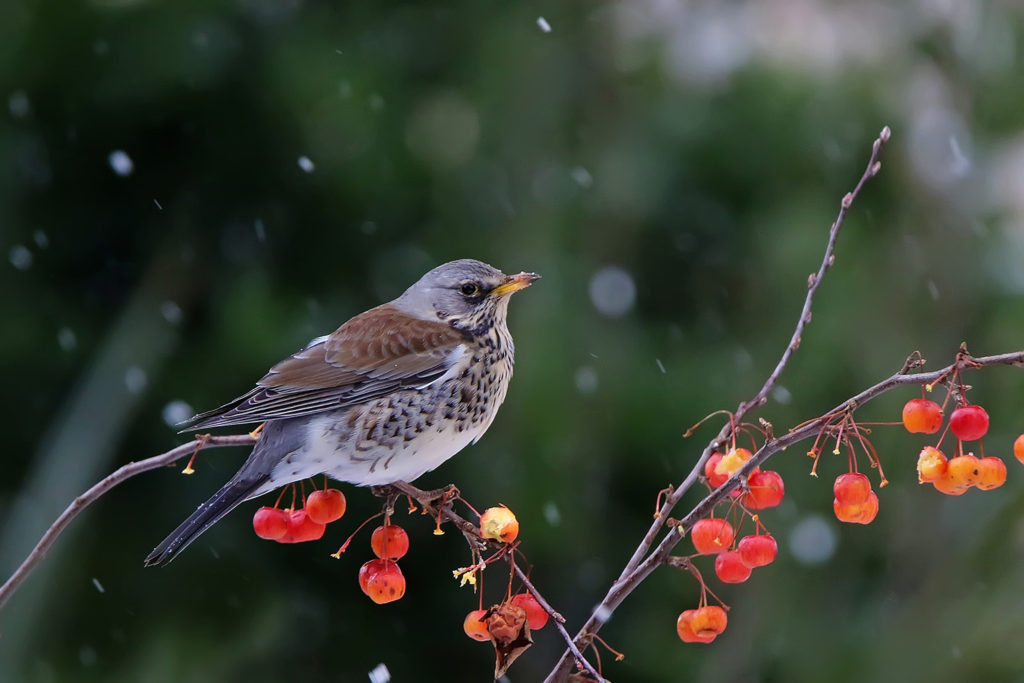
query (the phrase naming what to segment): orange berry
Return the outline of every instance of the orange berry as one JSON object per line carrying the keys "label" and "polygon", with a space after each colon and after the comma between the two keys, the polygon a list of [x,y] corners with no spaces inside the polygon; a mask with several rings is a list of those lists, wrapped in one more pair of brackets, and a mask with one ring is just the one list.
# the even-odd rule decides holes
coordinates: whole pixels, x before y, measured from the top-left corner
{"label": "orange berry", "polygon": [[487,610],[480,609],[469,612],[464,621],[464,630],[467,636],[478,641],[489,641],[491,638],[487,628]]}
{"label": "orange berry", "polygon": [[727,550],[732,545],[734,538],[734,532],[730,523],[723,519],[717,518],[699,519],[694,525],[691,531],[691,539],[696,550],[701,554],[716,554]]}
{"label": "orange berry", "polygon": [[490,507],[480,516],[480,527],[483,538],[501,541],[507,543],[514,541],[518,535],[519,525],[515,515],[505,506]]}
{"label": "orange berry", "polygon": [[982,490],[989,490],[997,488],[1001,486],[1005,483],[1007,476],[1007,472],[1005,464],[1001,459],[994,457],[986,457],[979,460],[979,473],[976,487]]}
{"label": "orange berry", "polygon": [[387,524],[376,528],[371,536],[371,547],[375,555],[379,558],[396,560],[402,558],[409,550],[409,537],[403,528],[394,524]]}
{"label": "orange berry", "polygon": [[870,481],[864,473],[848,472],[837,477],[834,484],[834,495],[839,504],[847,506],[854,505],[861,505],[867,502],[872,491]]}
{"label": "orange berry", "polygon": [[867,502],[859,504],[842,504],[838,499],[834,499],[834,511],[837,518],[841,521],[849,523],[869,524],[876,517],[879,507],[877,495],[871,490]]}
{"label": "orange berry", "polygon": [[717,475],[723,476],[727,479],[738,470],[752,457],[752,453],[748,449],[742,448],[734,448],[726,453],[718,462],[715,469]]}
{"label": "orange berry", "polygon": [[980,472],[980,462],[978,458],[972,454],[968,454],[955,457],[949,460],[947,466],[947,475],[951,482],[958,486],[969,488],[977,483]]}
{"label": "orange berry", "polygon": [[919,398],[908,401],[903,408],[902,417],[903,423],[908,432],[914,433],[935,434],[942,426],[942,410],[938,404],[930,400]]}
{"label": "orange berry", "polygon": [[1020,434],[1017,438],[1014,443],[1013,448],[1014,455],[1018,461],[1024,464],[1024,434]]}
{"label": "orange berry", "polygon": [[683,642],[711,643],[727,626],[727,616],[724,609],[718,606],[706,606],[701,608],[686,610],[680,614],[677,620],[677,633]]}
{"label": "orange berry", "polygon": [[946,474],[948,463],[946,456],[939,450],[931,446],[926,446],[921,451],[918,459],[917,468],[919,476],[919,482],[933,482],[941,478]]}
{"label": "orange berry", "polygon": [[942,476],[932,482],[935,488],[943,494],[957,496],[962,495],[967,492],[970,486],[963,485],[953,480],[950,476],[948,469]]}
{"label": "orange berry", "polygon": [[781,475],[774,471],[755,471],[748,477],[748,484],[750,491],[744,496],[743,501],[750,509],[757,510],[771,508],[780,504],[784,496],[784,484]]}

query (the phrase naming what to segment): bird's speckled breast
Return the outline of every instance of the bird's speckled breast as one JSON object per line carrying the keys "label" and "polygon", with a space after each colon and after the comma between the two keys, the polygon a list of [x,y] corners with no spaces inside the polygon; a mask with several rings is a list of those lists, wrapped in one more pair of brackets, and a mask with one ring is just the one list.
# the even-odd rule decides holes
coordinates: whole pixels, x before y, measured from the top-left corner
{"label": "bird's speckled breast", "polygon": [[506,325],[494,325],[462,347],[460,355],[444,375],[427,387],[408,389],[364,404],[314,417],[310,422],[306,447],[284,459],[275,469],[272,479],[294,481],[324,471],[333,478],[363,486],[388,484],[397,481],[411,481],[440,465],[470,443],[475,443],[489,427],[506,395],[513,368],[514,348]]}

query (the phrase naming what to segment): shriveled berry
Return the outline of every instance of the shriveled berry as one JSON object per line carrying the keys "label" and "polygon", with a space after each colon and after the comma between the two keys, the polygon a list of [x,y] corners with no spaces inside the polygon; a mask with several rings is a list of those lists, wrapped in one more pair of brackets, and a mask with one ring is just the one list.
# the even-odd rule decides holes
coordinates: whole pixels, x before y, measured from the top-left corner
{"label": "shriveled berry", "polygon": [[514,541],[518,534],[519,524],[514,514],[505,506],[490,507],[480,516],[480,527],[482,536],[487,539],[496,540],[507,543]]}
{"label": "shriveled berry", "polygon": [[469,612],[464,621],[464,630],[467,636],[478,641],[488,641],[491,639],[487,627],[487,610],[480,609]]}
{"label": "shriveled berry", "polygon": [[731,546],[734,539],[734,531],[728,521],[718,518],[709,518],[696,521],[691,531],[691,539],[697,552],[703,554],[715,554],[726,551]]}
{"label": "shriveled berry", "polygon": [[544,627],[548,621],[549,615],[530,592],[523,592],[515,595],[511,599],[512,603],[521,607],[525,610],[530,630],[535,631]]}
{"label": "shriveled berry", "polygon": [[941,478],[946,474],[948,463],[946,456],[939,450],[931,446],[925,446],[920,453],[917,465],[919,478],[919,482],[923,483],[928,482],[933,482]]}
{"label": "shriveled berry", "polygon": [[935,434],[942,426],[942,410],[938,404],[930,400],[919,398],[908,401],[903,408],[902,417],[903,423],[908,432],[914,433]]}
{"label": "shriveled berry", "polygon": [[715,572],[719,579],[725,583],[741,583],[746,581],[751,575],[751,567],[746,564],[738,551],[726,551],[717,555],[715,559]]}
{"label": "shriveled berry", "polygon": [[409,550],[409,537],[403,528],[395,524],[386,524],[375,529],[371,536],[371,547],[375,555],[379,558],[396,560],[402,558]]}
{"label": "shriveled berry", "polygon": [[745,536],[739,541],[737,549],[741,559],[748,567],[754,568],[768,565],[776,559],[778,550],[777,543],[771,535],[763,534]]}
{"label": "shriveled berry", "polygon": [[344,515],[347,507],[347,502],[343,492],[337,489],[314,490],[307,498],[304,507],[310,519],[315,522],[325,524],[338,520]]}
{"label": "shriveled berry", "polygon": [[989,490],[997,488],[1001,486],[1005,483],[1007,476],[1007,472],[1005,464],[1000,458],[992,457],[984,457],[979,460],[979,474],[975,486],[982,490]]}
{"label": "shriveled berry", "polygon": [[848,472],[837,477],[834,484],[834,496],[840,505],[860,505],[867,502],[872,491],[870,482],[865,474],[853,472]]}
{"label": "shriveled berry", "polygon": [[784,484],[781,475],[774,471],[754,471],[748,479],[749,492],[745,494],[743,501],[746,506],[754,510],[767,509],[779,505],[784,497]]}
{"label": "shriveled berry", "polygon": [[969,405],[955,409],[950,417],[950,428],[958,439],[965,441],[972,441],[980,439],[986,434],[989,426],[989,417],[986,411],[979,405]]}
{"label": "shriveled berry", "polygon": [[288,514],[284,511],[278,508],[265,506],[258,509],[255,514],[253,520],[253,525],[255,533],[261,538],[269,540],[277,540],[283,537],[287,533],[288,527]]}

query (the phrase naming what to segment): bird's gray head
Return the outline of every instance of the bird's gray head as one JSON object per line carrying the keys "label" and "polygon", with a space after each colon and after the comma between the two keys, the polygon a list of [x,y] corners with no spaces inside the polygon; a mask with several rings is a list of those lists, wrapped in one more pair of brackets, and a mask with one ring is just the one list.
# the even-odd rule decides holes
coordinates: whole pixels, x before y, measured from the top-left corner
{"label": "bird's gray head", "polygon": [[439,320],[472,334],[497,323],[504,324],[509,296],[526,287],[540,277],[532,272],[510,276],[487,264],[473,259],[461,259],[438,266],[424,275],[391,304],[400,310],[424,320]]}

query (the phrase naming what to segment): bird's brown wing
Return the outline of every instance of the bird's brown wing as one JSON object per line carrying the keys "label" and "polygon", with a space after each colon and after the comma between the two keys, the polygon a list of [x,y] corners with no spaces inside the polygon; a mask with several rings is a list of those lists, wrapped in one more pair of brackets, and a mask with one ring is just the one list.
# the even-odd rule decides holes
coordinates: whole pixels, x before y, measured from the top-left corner
{"label": "bird's brown wing", "polygon": [[376,398],[403,387],[423,386],[442,376],[457,359],[459,346],[468,340],[464,334],[442,323],[426,321],[411,317],[386,304],[352,318],[332,334],[316,340],[305,348],[274,366],[250,392],[216,409],[196,416],[189,421],[187,429],[256,423],[268,420],[301,416],[339,408]]}

